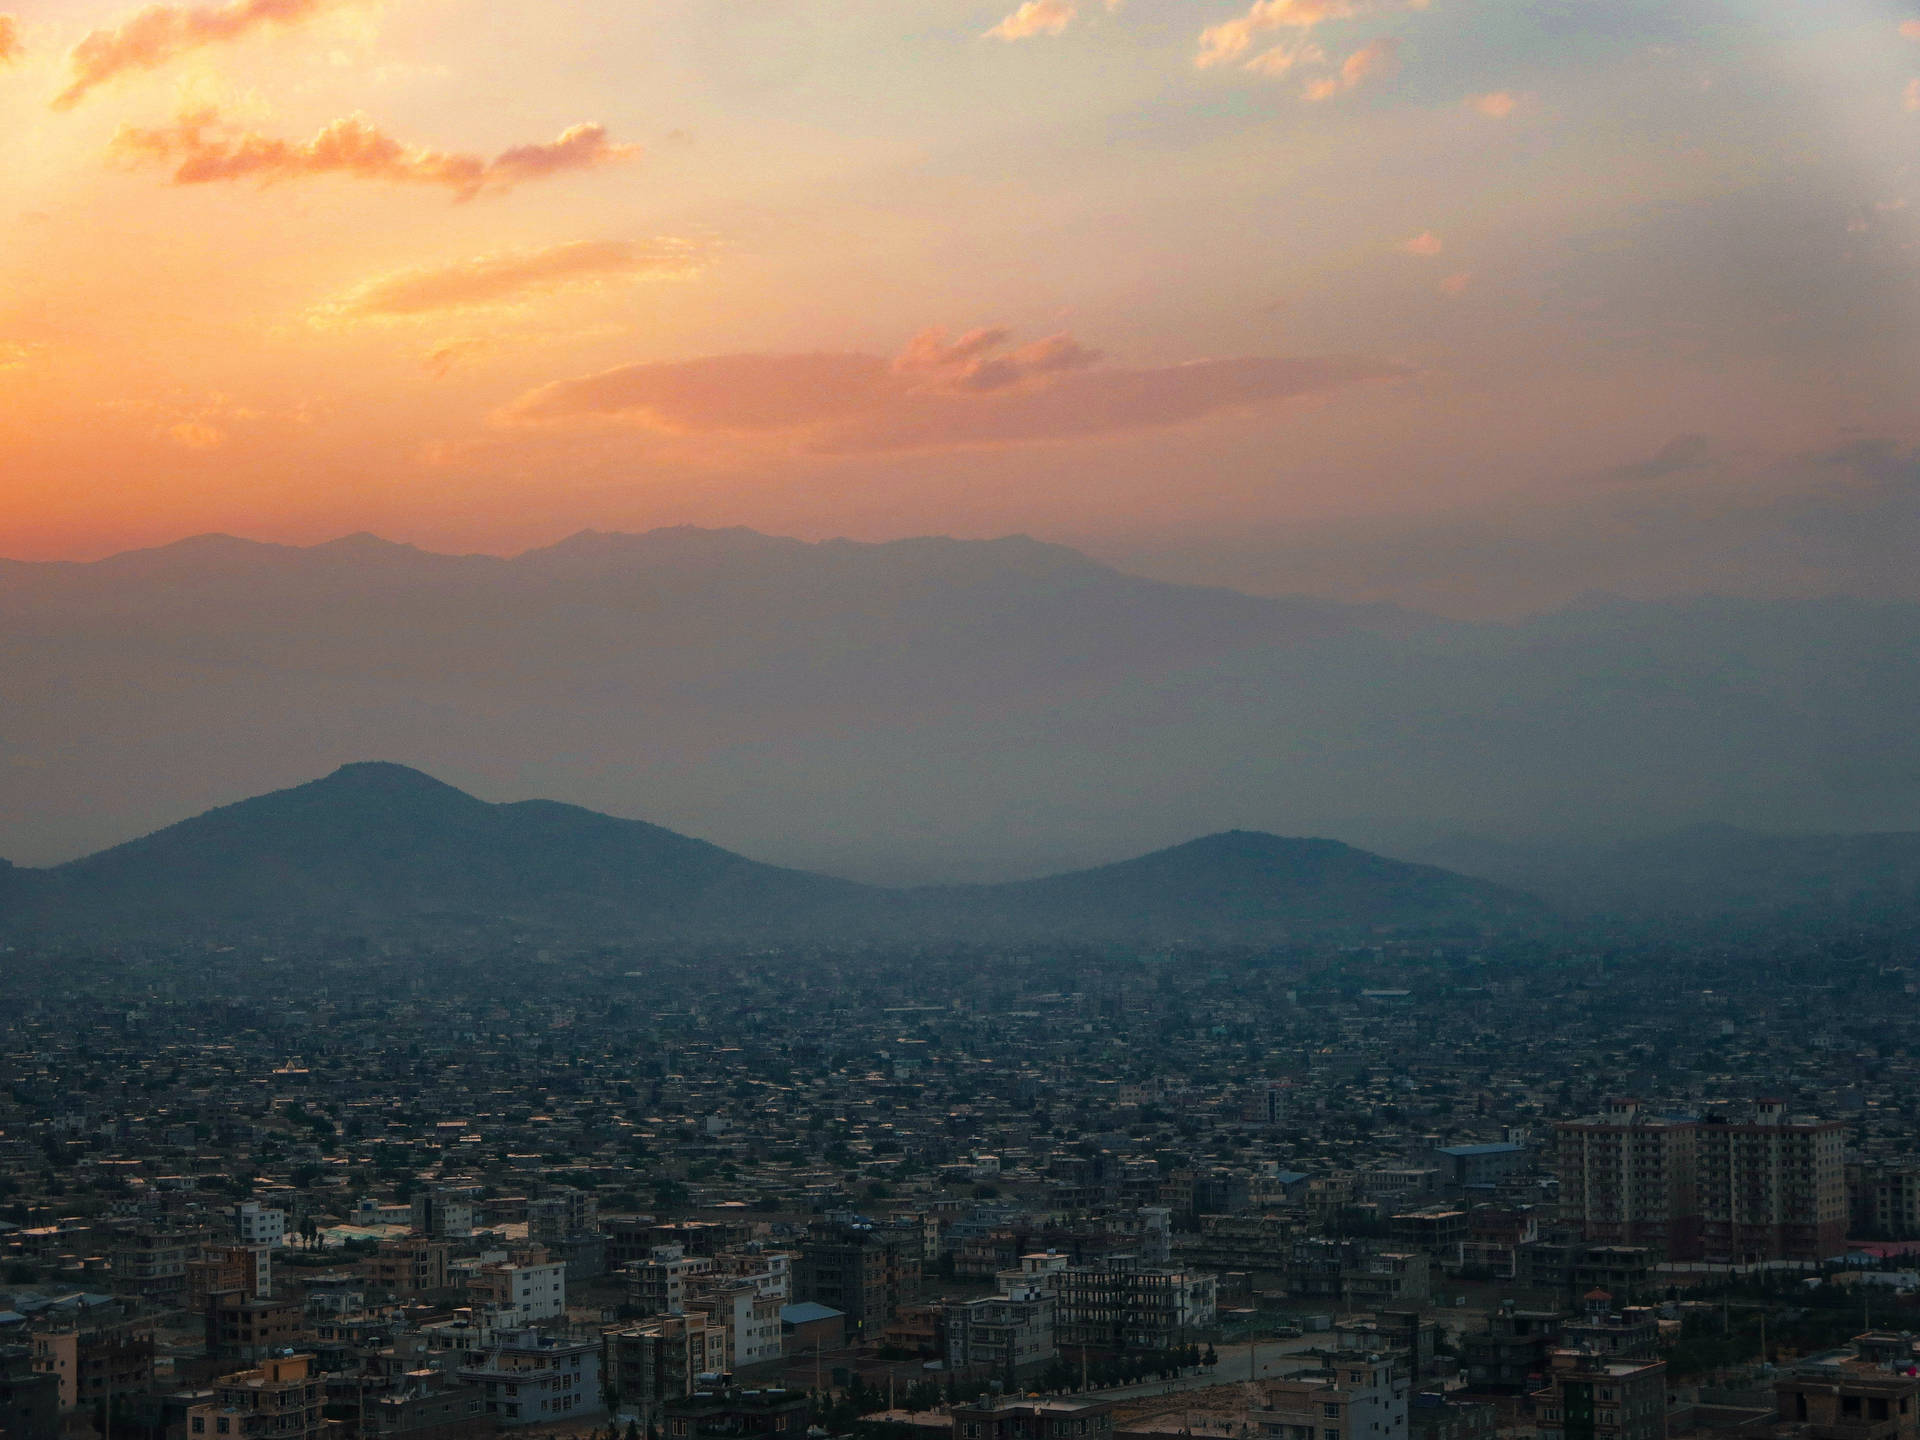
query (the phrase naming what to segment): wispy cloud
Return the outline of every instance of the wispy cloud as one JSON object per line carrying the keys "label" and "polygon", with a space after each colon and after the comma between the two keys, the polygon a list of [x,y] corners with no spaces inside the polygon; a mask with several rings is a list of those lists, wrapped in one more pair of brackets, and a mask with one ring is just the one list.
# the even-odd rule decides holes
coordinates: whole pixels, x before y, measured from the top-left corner
{"label": "wispy cloud", "polygon": [[1282,73],[1303,56],[1298,51],[1279,46],[1279,53],[1267,52],[1248,60],[1249,53],[1261,35],[1290,30],[1306,33],[1323,24],[1393,9],[1424,10],[1429,0],[1255,0],[1247,12],[1237,18],[1208,27],[1201,32],[1195,63],[1201,69],[1245,62],[1245,69],[1272,74]]}
{"label": "wispy cloud", "polygon": [[1908,82],[1902,93],[1902,108],[1909,113],[1920,113],[1920,77]]}
{"label": "wispy cloud", "polygon": [[177,57],[208,46],[235,41],[260,28],[301,23],[342,0],[233,0],[221,6],[148,5],[115,27],[97,29],[84,36],[69,55],[70,81],[52,103],[58,110],[75,106],[93,89],[125,73],[152,70]]}
{"label": "wispy cloud", "polygon": [[1466,103],[1469,108],[1488,118],[1501,119],[1509,117],[1519,106],[1520,96],[1508,91],[1493,91],[1468,96]]}
{"label": "wispy cloud", "polygon": [[862,453],[1019,444],[1087,438],[1184,424],[1222,413],[1267,410],[1290,400],[1405,374],[1403,368],[1383,361],[1346,357],[1296,359],[1245,357],[1158,368],[1103,367],[1095,354],[1065,334],[1013,349],[1006,330],[992,327],[949,339],[943,331],[922,332],[894,357],[855,353],[737,354],[677,362],[636,364],[543,386],[521,397],[501,417],[510,423],[557,423],[612,419],[675,434],[769,436],[818,453]]}
{"label": "wispy cloud", "polygon": [[24,49],[20,36],[18,19],[13,15],[0,13],[0,65],[13,64],[23,57]]}
{"label": "wispy cloud", "polygon": [[505,252],[401,271],[373,279],[313,312],[319,322],[408,317],[515,304],[531,296],[564,290],[597,287],[613,281],[649,276],[684,276],[699,270],[702,260],[701,248],[683,240],[661,239],[643,242],[617,241],[579,241],[529,251]]}
{"label": "wispy cloud", "polygon": [[1691,432],[1675,435],[1650,457],[1618,466],[1603,472],[1599,479],[1627,482],[1659,480],[1702,468],[1711,457],[1712,443],[1706,435]]}
{"label": "wispy cloud", "polygon": [[1898,28],[1898,33],[1907,40],[1920,42],[1920,19],[1910,19],[1902,22]]}
{"label": "wispy cloud", "polygon": [[1444,250],[1444,241],[1431,231],[1427,230],[1399,242],[1396,248],[1406,254],[1425,257],[1437,256]]}
{"label": "wispy cloud", "polygon": [[1355,89],[1373,77],[1390,75],[1398,69],[1400,42],[1394,37],[1380,37],[1368,43],[1346,57],[1337,73],[1311,82],[1302,93],[1308,101],[1324,101]]}
{"label": "wispy cloud", "polygon": [[161,128],[123,127],[113,140],[113,154],[130,162],[172,165],[174,184],[189,185],[254,179],[264,183],[321,175],[445,187],[462,200],[569,171],[590,170],[638,156],[640,147],[610,143],[602,125],[582,124],[570,128],[553,141],[515,147],[491,158],[405,146],[357,114],[328,123],[310,141],[296,142],[224,126],[215,112],[202,110]]}

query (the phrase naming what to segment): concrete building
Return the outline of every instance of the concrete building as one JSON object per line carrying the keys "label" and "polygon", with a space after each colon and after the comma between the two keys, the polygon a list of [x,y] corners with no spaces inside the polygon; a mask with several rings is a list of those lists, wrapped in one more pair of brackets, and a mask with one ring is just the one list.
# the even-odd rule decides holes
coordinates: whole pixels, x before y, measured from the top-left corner
{"label": "concrete building", "polygon": [[1217,1280],[1215,1274],[1145,1266],[1123,1259],[1070,1267],[1059,1272],[1055,1324],[1057,1343],[1063,1347],[1085,1347],[1113,1351],[1132,1349],[1169,1349],[1187,1343],[1195,1331],[1213,1324],[1216,1312]]}
{"label": "concrete building", "polygon": [[57,1375],[35,1369],[33,1348],[23,1345],[0,1345],[0,1435],[9,1440],[55,1440],[60,1433],[61,1387]]}
{"label": "concrete building", "polygon": [[1609,1359],[1581,1351],[1561,1349],[1550,1354],[1546,1386],[1532,1395],[1540,1440],[1667,1440],[1666,1364],[1655,1361]]}
{"label": "concrete building", "polygon": [[810,1405],[805,1395],[784,1389],[756,1389],[720,1388],[674,1399],[666,1403],[664,1431],[669,1440],[801,1440],[808,1432]]}
{"label": "concrete building", "polygon": [[369,1288],[383,1292],[392,1299],[418,1299],[445,1290],[449,1287],[449,1245],[423,1236],[411,1236],[404,1239],[381,1244],[376,1253],[364,1263]]}
{"label": "concrete building", "polygon": [[667,1402],[693,1395],[701,1376],[731,1371],[730,1331],[705,1313],[659,1316],[602,1333],[603,1368],[617,1416],[638,1421],[643,1427],[662,1423]]}
{"label": "concrete building", "polygon": [[1266,1440],[1407,1440],[1409,1382],[1405,1371],[1390,1355],[1360,1351],[1334,1351],[1326,1355],[1324,1372],[1260,1384],[1261,1402],[1248,1412],[1248,1429]]}
{"label": "concrete building", "polygon": [[1020,1400],[1000,1403],[958,1406],[953,1409],[952,1440],[1112,1440],[1114,1429],[1110,1403],[1064,1400]]}
{"label": "concrete building", "polygon": [[287,1225],[287,1217],[285,1211],[253,1201],[244,1201],[233,1207],[231,1217],[237,1240],[244,1246],[278,1247],[284,1244]]}
{"label": "concrete building", "polygon": [[1920,1430],[1920,1378],[1895,1373],[1849,1357],[1825,1359],[1803,1364],[1773,1384],[1779,1423],[1812,1440],[1916,1440]]}
{"label": "concrete building", "polygon": [[1042,1364],[1056,1357],[1054,1295],[1036,1286],[1016,1288],[996,1296],[950,1303],[945,1308],[945,1356],[950,1368],[984,1367],[1000,1377],[1014,1378],[1027,1366]]}
{"label": "concrete building", "polygon": [[483,1263],[468,1279],[467,1289],[477,1322],[504,1329],[518,1329],[539,1321],[565,1316],[567,1299],[565,1265],[551,1261],[544,1247],[538,1245],[510,1252],[508,1260]]}
{"label": "concrete building", "polygon": [[1699,1207],[1696,1186],[1697,1123],[1691,1118],[1655,1115],[1644,1110],[1636,1101],[1612,1101],[1600,1117],[1556,1124],[1560,1214],[1563,1221],[1577,1228],[1586,1240],[1599,1243],[1647,1246],[1663,1260],[1682,1261],[1700,1258]]}
{"label": "concrete building", "polygon": [[546,1336],[530,1329],[502,1334],[485,1352],[459,1369],[460,1378],[481,1388],[484,1413],[504,1428],[571,1422],[604,1412],[601,1390],[601,1346],[592,1341]]}
{"label": "concrete building", "polygon": [[1697,1169],[1703,1258],[1713,1262],[1748,1263],[1775,1260],[1821,1261],[1844,1253],[1846,1240],[1845,1127],[1841,1122],[1789,1116],[1783,1101],[1760,1101],[1746,1118],[1734,1121],[1711,1115],[1698,1126]]}
{"label": "concrete building", "polygon": [[309,1355],[297,1354],[268,1358],[257,1368],[225,1375],[216,1382],[212,1401],[187,1408],[188,1440],[298,1440],[318,1440],[326,1424],[323,1417],[324,1387]]}
{"label": "concrete building", "polygon": [[810,1229],[794,1271],[794,1298],[814,1301],[842,1311],[850,1334],[879,1333],[899,1306],[912,1298],[920,1279],[922,1242],[918,1230],[886,1228],[857,1223],[831,1223]]}

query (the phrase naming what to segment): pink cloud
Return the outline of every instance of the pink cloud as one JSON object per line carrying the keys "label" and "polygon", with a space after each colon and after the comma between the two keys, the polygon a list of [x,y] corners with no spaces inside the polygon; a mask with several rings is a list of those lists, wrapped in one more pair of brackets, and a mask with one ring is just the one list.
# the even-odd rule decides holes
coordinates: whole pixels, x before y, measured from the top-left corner
{"label": "pink cloud", "polygon": [[1442,252],[1444,245],[1442,239],[1429,230],[1399,242],[1396,248],[1404,253],[1424,257],[1436,256]]}
{"label": "pink cloud", "polygon": [[1909,113],[1920,113],[1920,77],[1908,82],[1902,93],[1902,108]]}
{"label": "pink cloud", "polygon": [[1472,278],[1470,272],[1459,272],[1445,277],[1439,283],[1440,292],[1449,296],[1457,296],[1465,292],[1470,286]]}
{"label": "pink cloud", "polygon": [[1353,90],[1373,77],[1390,75],[1398,69],[1399,41],[1392,37],[1381,37],[1370,42],[1347,57],[1337,74],[1314,81],[1302,92],[1308,101],[1322,101]]}
{"label": "pink cloud", "polygon": [[1913,41],[1920,41],[1920,19],[1909,19],[1901,23],[1897,31],[1903,38]]}
{"label": "pink cloud", "polygon": [[1511,115],[1518,106],[1520,98],[1511,92],[1495,91],[1468,96],[1466,104],[1480,114],[1489,118],[1502,119]]}
{"label": "pink cloud", "polygon": [[19,33],[19,26],[16,16],[0,13],[0,65],[11,64],[23,57],[24,50]]}
{"label": "pink cloud", "polygon": [[370,281],[316,312],[316,319],[354,319],[405,317],[515,303],[531,295],[651,275],[685,275],[699,267],[698,249],[680,241],[659,240],[650,242],[594,241],[572,242],[531,251],[500,253],[393,273]]}
{"label": "pink cloud", "polygon": [[574,125],[553,142],[515,147],[490,160],[481,156],[407,147],[357,115],[330,122],[309,141],[297,142],[224,128],[217,114],[209,111],[187,115],[171,126],[151,129],[124,126],[114,139],[112,152],[127,161],[172,165],[174,184],[187,185],[257,179],[263,183],[328,174],[360,179],[446,187],[461,200],[570,170],[584,170],[624,161],[639,154],[638,146],[610,144],[601,125]]}
{"label": "pink cloud", "polygon": [[125,73],[155,69],[173,58],[211,45],[239,40],[250,32],[268,26],[294,24],[308,19],[339,0],[232,0],[227,5],[195,7],[149,4],[115,28],[97,29],[86,34],[69,55],[70,83],[53,101],[55,109],[67,109],[79,103],[89,91]]}
{"label": "pink cloud", "polygon": [[748,354],[630,365],[541,387],[519,398],[502,417],[512,423],[558,423],[612,419],[670,433],[773,436],[818,453],[868,453],[1060,441],[1174,426],[1220,414],[1269,410],[1289,400],[1403,375],[1402,366],[1352,357],[1297,359],[1249,357],[1143,369],[1098,366],[1095,354],[1065,335],[1008,350],[1008,333],[998,328],[970,332],[950,341],[942,331],[922,332],[895,358],[863,354]]}

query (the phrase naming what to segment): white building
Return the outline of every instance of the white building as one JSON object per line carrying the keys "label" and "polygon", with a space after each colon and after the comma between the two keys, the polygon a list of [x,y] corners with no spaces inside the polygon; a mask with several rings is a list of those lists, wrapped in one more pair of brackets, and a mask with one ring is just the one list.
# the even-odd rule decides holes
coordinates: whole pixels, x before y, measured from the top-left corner
{"label": "white building", "polygon": [[286,1213],[278,1209],[267,1207],[256,1201],[246,1201],[235,1206],[232,1215],[238,1240],[243,1244],[272,1247],[283,1246],[286,1230]]}
{"label": "white building", "polygon": [[562,1263],[548,1260],[545,1248],[537,1246],[512,1252],[506,1259],[483,1263],[468,1280],[468,1289],[477,1324],[510,1330],[566,1314],[566,1266]]}

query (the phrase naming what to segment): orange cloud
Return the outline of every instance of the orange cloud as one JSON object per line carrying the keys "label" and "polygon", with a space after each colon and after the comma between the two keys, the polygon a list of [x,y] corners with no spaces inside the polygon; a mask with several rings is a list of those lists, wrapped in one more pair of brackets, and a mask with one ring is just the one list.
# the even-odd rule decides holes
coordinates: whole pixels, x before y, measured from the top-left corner
{"label": "orange cloud", "polygon": [[1299,64],[1325,64],[1326,56],[1322,48],[1308,41],[1292,47],[1274,46],[1249,59],[1242,68],[1250,72],[1275,78],[1285,75]]}
{"label": "orange cloud", "polygon": [[1920,77],[1909,81],[1903,91],[1902,98],[1903,109],[1909,113],[1920,113]]}
{"label": "orange cloud", "polygon": [[306,143],[227,129],[213,111],[185,115],[172,126],[150,129],[123,126],[113,141],[112,152],[125,160],[173,165],[173,184],[187,185],[254,179],[265,183],[330,173],[360,179],[447,187],[461,200],[571,170],[586,170],[630,159],[640,153],[637,146],[611,144],[599,124],[577,124],[552,142],[515,147],[489,160],[481,156],[406,147],[357,114],[331,122]]}
{"label": "orange cloud", "polygon": [[1440,254],[1444,248],[1442,239],[1430,231],[1424,231],[1399,243],[1396,248],[1407,254],[1426,257]]}
{"label": "orange cloud", "polygon": [[1322,101],[1352,90],[1376,75],[1391,75],[1398,67],[1399,40],[1391,37],[1381,37],[1370,42],[1347,57],[1337,75],[1314,81],[1302,92],[1308,101]]}
{"label": "orange cloud", "polygon": [[1073,0],[1025,0],[1022,4],[986,33],[988,37],[1011,41],[1042,35],[1060,35],[1076,16],[1077,8]]}
{"label": "orange cloud", "polygon": [[11,64],[23,57],[24,49],[19,34],[19,25],[16,17],[10,14],[0,14],[0,65]]}
{"label": "orange cloud", "polygon": [[1497,91],[1468,96],[1466,103],[1469,107],[1484,116],[1497,119],[1505,118],[1512,114],[1519,104],[1519,97],[1511,92]]}
{"label": "orange cloud", "polygon": [[1065,335],[1007,351],[1007,331],[976,330],[951,341],[940,331],[922,332],[896,357],[843,353],[726,355],[679,362],[636,364],[543,386],[521,397],[501,417],[511,423],[559,423],[611,418],[674,434],[771,435],[817,453],[864,453],[1047,442],[1174,426],[1221,413],[1268,410],[1288,400],[1405,374],[1401,366],[1352,357],[1298,359],[1247,357],[1152,369],[1099,368],[1095,355]]}
{"label": "orange cloud", "polygon": [[1471,283],[1472,277],[1469,272],[1459,272],[1445,277],[1439,283],[1440,292],[1449,296],[1457,296],[1465,292]]}
{"label": "orange cloud", "polygon": [[1914,41],[1920,41],[1920,19],[1909,19],[1901,23],[1899,27],[1899,33],[1903,38]]}
{"label": "orange cloud", "polygon": [[602,241],[571,242],[534,251],[492,254],[442,265],[412,269],[373,279],[315,312],[316,320],[406,317],[511,304],[532,295],[599,285],[617,279],[690,274],[699,267],[699,250],[687,242],[665,239],[646,242]]}
{"label": "orange cloud", "polygon": [[151,3],[115,28],[93,30],[83,37],[69,56],[71,82],[53,101],[55,109],[66,109],[78,104],[90,90],[127,72],[152,70],[181,55],[215,44],[238,40],[256,28],[302,22],[340,0],[233,0],[224,6],[188,7]]}
{"label": "orange cloud", "polygon": [[[1255,0],[1244,16],[1208,27],[1201,34],[1195,64],[1202,69],[1239,62],[1253,46],[1257,35],[1287,29],[1308,31],[1324,23],[1345,20],[1386,9],[1426,10],[1429,0]],[[1268,52],[1243,67],[1260,73],[1279,74],[1292,67],[1284,46],[1278,55]]]}

